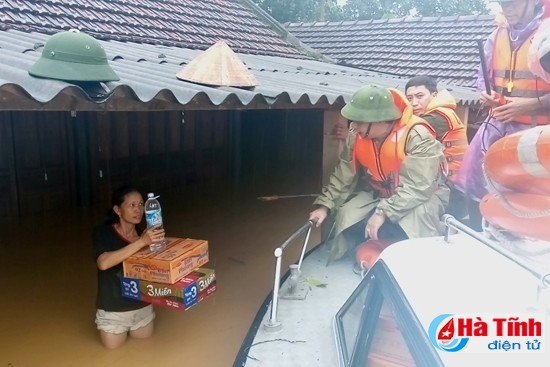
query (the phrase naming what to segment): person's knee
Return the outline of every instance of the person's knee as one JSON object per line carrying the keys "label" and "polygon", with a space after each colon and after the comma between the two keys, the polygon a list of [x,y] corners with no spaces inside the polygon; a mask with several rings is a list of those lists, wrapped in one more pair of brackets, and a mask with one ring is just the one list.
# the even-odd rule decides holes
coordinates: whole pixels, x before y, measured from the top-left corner
{"label": "person's knee", "polygon": [[138,339],[148,338],[152,336],[154,331],[154,322],[152,321],[143,327],[133,330],[130,331],[130,336],[134,338],[140,338]]}
{"label": "person's knee", "polygon": [[108,349],[115,349],[121,346],[126,341],[127,337],[127,332],[114,334],[116,333],[111,333],[103,331],[100,331],[100,338],[103,345]]}

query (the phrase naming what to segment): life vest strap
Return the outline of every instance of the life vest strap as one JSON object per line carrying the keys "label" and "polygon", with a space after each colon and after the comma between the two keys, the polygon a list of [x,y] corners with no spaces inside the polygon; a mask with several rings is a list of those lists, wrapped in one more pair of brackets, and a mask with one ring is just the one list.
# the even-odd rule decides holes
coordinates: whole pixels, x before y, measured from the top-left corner
{"label": "life vest strap", "polygon": [[458,155],[449,155],[445,157],[448,163],[449,162],[458,161],[462,161],[464,157],[464,154],[460,154]]}
{"label": "life vest strap", "polygon": [[453,141],[446,141],[442,142],[445,148],[453,147],[454,146],[467,145],[468,143],[468,141],[466,140],[457,140]]}
{"label": "life vest strap", "polygon": [[538,98],[542,96],[547,91],[539,90],[521,89],[517,88],[513,88],[512,92],[508,92],[508,90],[504,87],[500,86],[496,86],[495,91],[500,94],[505,95],[509,97],[513,97],[534,98]]}
{"label": "life vest strap", "polygon": [[538,79],[538,77],[529,71],[517,70],[516,70],[495,69],[493,72],[494,77],[506,78],[510,77],[511,73],[514,78],[515,79],[536,80]]}

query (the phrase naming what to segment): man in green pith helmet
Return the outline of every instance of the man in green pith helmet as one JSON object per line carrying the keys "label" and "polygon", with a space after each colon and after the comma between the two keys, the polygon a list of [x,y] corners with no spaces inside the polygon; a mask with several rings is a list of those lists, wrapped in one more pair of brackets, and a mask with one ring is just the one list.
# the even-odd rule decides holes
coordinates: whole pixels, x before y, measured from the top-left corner
{"label": "man in green pith helmet", "polygon": [[335,237],[330,243],[329,261],[339,259],[366,239],[386,241],[390,243],[409,238],[426,237],[440,235],[440,219],[448,203],[449,189],[444,183],[443,166],[445,162],[442,145],[434,138],[436,134],[432,127],[419,117],[414,116],[411,104],[400,91],[368,84],[356,91],[351,100],[341,111],[342,116],[351,121],[351,129],[339,161],[322,192],[313,203],[318,207],[310,213],[309,218],[319,226],[329,214],[334,215],[335,224],[332,233]]}

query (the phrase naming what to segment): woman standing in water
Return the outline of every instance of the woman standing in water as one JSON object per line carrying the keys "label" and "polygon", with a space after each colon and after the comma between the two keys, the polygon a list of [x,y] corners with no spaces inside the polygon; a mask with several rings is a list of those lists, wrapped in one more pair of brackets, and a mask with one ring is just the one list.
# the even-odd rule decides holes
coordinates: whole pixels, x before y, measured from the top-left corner
{"label": "woman standing in water", "polygon": [[112,207],[109,211],[107,220],[94,229],[93,236],[94,255],[96,260],[98,271],[98,284],[96,322],[103,345],[110,349],[116,348],[124,343],[128,335],[137,338],[146,338],[152,335],[154,328],[153,322],[155,314],[151,304],[122,297],[121,292],[120,279],[123,269],[122,262],[136,252],[152,243],[164,239],[164,230],[160,228],[150,228],[142,232],[137,226],[141,223],[144,213],[144,203],[142,195],[136,189],[129,186],[116,189],[112,196]]}

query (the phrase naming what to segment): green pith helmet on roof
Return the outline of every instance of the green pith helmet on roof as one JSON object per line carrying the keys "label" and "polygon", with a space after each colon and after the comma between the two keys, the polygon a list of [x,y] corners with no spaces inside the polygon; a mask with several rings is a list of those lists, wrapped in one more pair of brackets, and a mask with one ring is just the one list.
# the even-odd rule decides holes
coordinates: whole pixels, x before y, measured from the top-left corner
{"label": "green pith helmet on roof", "polygon": [[77,30],[70,30],[57,33],[49,38],[46,43],[42,52],[41,56],[29,70],[30,75],[37,77],[70,81],[80,81],[87,82],[91,81],[102,82],[119,80],[120,79],[108,64],[108,60],[104,49],[98,41],[92,37]]}
{"label": "green pith helmet on roof", "polygon": [[344,106],[341,111],[342,116],[347,119],[355,122],[370,123],[393,121],[401,118],[402,112],[396,106],[392,94],[388,89],[374,85],[367,85],[358,89],[353,95],[351,101]]}

